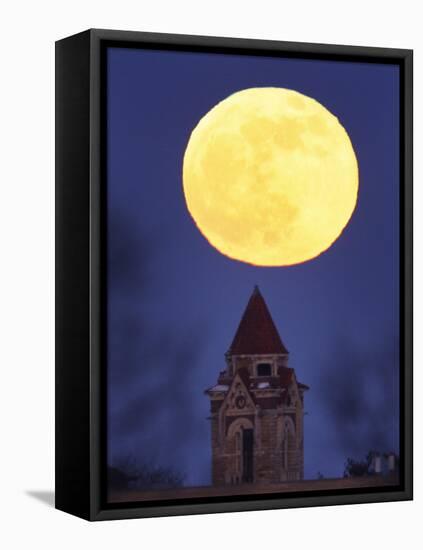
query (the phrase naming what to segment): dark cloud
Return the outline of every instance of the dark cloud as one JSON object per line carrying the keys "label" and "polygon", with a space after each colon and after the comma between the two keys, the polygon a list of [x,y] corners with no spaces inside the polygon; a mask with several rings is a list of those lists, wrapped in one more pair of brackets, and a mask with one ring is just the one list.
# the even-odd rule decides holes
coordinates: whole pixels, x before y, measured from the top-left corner
{"label": "dark cloud", "polygon": [[111,223],[113,235],[109,242],[109,276],[113,281],[109,296],[109,304],[114,306],[114,315],[109,321],[109,356],[108,373],[109,395],[108,419],[109,463],[122,462],[127,455],[144,462],[159,461],[161,466],[171,466],[184,470],[190,467],[188,457],[196,446],[203,444],[204,451],[208,452],[208,442],[204,445],[204,436],[209,427],[204,415],[198,415],[206,401],[196,376],[207,330],[206,323],[201,321],[192,326],[184,322],[176,325],[163,318],[157,319],[149,314],[151,306],[160,296],[161,280],[150,276],[153,269],[158,242],[149,243],[144,239],[134,239],[136,230],[128,217],[119,216],[115,213]]}
{"label": "dark cloud", "polygon": [[387,333],[386,338],[372,346],[358,346],[346,336],[337,338],[333,351],[322,364],[322,374],[319,385],[314,390],[319,393],[320,406],[324,416],[323,430],[331,434],[336,448],[346,457],[350,456],[359,458],[364,456],[369,450],[385,451],[398,450],[399,388],[399,346],[396,338]]}
{"label": "dark cloud", "polygon": [[151,268],[157,254],[159,233],[155,235],[153,240],[147,234],[138,232],[136,220],[132,219],[130,213],[113,208],[109,208],[107,224],[108,246],[108,279],[113,283],[113,293],[128,295],[134,299],[152,285],[154,278]]}

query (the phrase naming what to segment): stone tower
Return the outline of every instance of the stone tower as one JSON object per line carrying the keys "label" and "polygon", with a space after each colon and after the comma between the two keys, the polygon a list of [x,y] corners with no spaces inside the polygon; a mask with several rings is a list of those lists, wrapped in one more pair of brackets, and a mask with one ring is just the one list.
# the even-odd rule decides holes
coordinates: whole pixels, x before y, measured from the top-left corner
{"label": "stone tower", "polygon": [[289,480],[299,480],[303,478],[303,416],[304,412],[303,397],[308,387],[298,382],[293,369],[288,367],[289,353],[282,341],[259,289],[255,286],[232,343],[226,355],[226,369],[220,372],[217,384],[204,392],[210,397],[211,413],[212,481],[214,485],[246,483],[272,483]]}

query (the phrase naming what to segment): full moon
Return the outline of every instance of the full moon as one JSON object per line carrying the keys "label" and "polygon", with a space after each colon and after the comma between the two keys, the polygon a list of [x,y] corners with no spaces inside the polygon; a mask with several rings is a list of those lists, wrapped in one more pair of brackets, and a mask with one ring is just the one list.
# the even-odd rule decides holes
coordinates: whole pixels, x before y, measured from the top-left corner
{"label": "full moon", "polygon": [[290,89],[268,87],[245,89],[231,95],[216,105],[201,118],[190,137],[183,160],[183,186],[187,207],[199,230],[211,245],[227,257],[258,266],[288,266],[313,259],[329,248],[340,235],[350,219],[357,201],[358,187],[358,165],[350,138],[336,116],[316,100]]}

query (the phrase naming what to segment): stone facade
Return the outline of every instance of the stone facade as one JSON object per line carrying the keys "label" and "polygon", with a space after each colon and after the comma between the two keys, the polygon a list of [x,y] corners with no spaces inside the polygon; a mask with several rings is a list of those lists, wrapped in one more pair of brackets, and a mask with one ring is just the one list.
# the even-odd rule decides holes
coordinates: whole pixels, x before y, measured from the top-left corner
{"label": "stone facade", "polygon": [[221,371],[216,385],[205,391],[210,398],[211,414],[212,479],[214,485],[246,483],[268,483],[303,479],[304,446],[303,439],[304,393],[308,387],[298,382],[294,370],[288,367],[289,353],[282,342],[262,296],[256,287],[250,299],[232,344],[226,355],[226,369]]}

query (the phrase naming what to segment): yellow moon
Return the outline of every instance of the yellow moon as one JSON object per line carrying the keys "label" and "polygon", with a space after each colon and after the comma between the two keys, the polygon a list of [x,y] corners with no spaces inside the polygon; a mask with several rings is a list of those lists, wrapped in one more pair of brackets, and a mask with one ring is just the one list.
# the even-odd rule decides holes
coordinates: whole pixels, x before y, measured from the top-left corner
{"label": "yellow moon", "polygon": [[183,164],[183,188],[188,209],[198,228],[211,245],[230,258],[260,266],[287,266],[311,260],[329,248],[340,235],[354,211],[358,192],[358,164],[349,136],[337,118],[316,100],[290,89],[265,87],[241,90],[220,102],[202,118],[192,132],[185,152]]}

